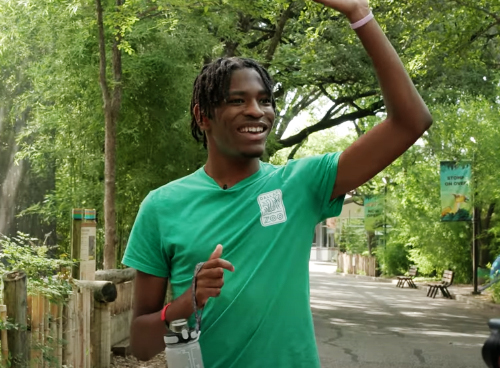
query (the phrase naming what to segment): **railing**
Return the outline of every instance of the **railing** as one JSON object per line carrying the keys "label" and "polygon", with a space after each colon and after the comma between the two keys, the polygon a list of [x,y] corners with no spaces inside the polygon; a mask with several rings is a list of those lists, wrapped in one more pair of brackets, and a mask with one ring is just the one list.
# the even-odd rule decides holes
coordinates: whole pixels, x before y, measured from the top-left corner
{"label": "railing", "polygon": [[[119,270],[97,271],[96,276],[97,280],[74,280],[73,290],[62,303],[53,303],[47,296],[39,294],[27,296],[26,276],[22,271],[10,272],[3,275],[4,285],[4,305],[0,305],[0,318],[5,322],[0,335],[2,358],[2,366],[14,368],[46,368],[50,367],[97,368],[109,368],[111,363],[111,349],[114,344],[128,338],[132,311],[133,287],[135,272],[129,270]],[[112,278],[114,283],[105,279]],[[5,323],[6,318],[9,322]]]}

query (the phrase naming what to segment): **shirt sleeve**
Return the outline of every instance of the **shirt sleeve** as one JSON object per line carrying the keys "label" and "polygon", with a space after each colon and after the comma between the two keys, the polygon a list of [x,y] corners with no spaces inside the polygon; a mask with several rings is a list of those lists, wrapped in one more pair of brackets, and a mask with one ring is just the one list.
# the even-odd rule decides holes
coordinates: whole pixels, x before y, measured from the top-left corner
{"label": "shirt sleeve", "polygon": [[342,152],[337,152],[297,159],[297,168],[300,172],[302,177],[301,181],[313,192],[314,199],[317,204],[318,223],[328,218],[337,216],[341,213],[345,197],[345,194],[331,200],[332,193],[337,176],[338,161]]}
{"label": "shirt sleeve", "polygon": [[139,271],[159,277],[168,277],[169,273],[169,269],[166,254],[162,246],[161,236],[156,207],[154,192],[151,192],[143,201],[140,207],[131,232],[122,262],[126,266],[133,268]]}

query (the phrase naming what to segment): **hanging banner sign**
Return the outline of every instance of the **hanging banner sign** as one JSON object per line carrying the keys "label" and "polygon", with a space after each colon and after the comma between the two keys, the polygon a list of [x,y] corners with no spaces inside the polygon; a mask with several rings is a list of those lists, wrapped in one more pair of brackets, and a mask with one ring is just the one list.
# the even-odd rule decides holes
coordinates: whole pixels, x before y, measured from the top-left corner
{"label": "hanging banner sign", "polygon": [[365,225],[365,229],[368,231],[374,232],[376,229],[383,228],[384,220],[383,216],[384,208],[384,197],[380,195],[378,196],[373,195],[371,196],[365,196],[364,200],[364,204],[365,218],[364,217]]}
{"label": "hanging banner sign", "polygon": [[441,204],[441,222],[460,221],[472,221],[472,208],[473,210],[471,191],[471,162],[442,161],[440,167]]}

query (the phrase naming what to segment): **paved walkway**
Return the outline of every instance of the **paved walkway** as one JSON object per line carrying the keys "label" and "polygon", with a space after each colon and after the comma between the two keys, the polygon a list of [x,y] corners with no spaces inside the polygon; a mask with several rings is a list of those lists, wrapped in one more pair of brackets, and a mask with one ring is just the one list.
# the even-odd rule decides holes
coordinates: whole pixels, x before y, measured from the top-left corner
{"label": "paved walkway", "polygon": [[[335,267],[331,264],[311,262],[311,306],[315,323],[317,343],[323,368],[379,368],[424,367],[455,368],[485,368],[481,355],[482,346],[489,335],[487,320],[500,316],[500,309],[480,308],[470,304],[438,297],[434,299],[428,298],[425,290],[405,289],[398,288],[390,282],[381,282],[370,278],[342,276],[335,273]],[[467,292],[467,288],[461,288],[461,292]]]}
{"label": "paved walkway", "polygon": [[[455,300],[469,304],[470,304],[478,308],[487,308],[495,310],[498,310],[500,317],[500,304],[493,303],[490,297],[485,293],[477,295],[472,295],[473,287],[472,285],[451,285],[449,290]],[[395,284],[397,283],[397,279],[391,279],[375,277],[370,277],[357,275],[337,274],[336,271],[337,268],[335,264],[330,262],[320,262],[310,261],[310,272],[317,272],[329,274],[333,274],[344,277],[356,278],[362,280],[368,280]],[[417,283],[417,286],[422,289],[426,289],[425,283]],[[439,296],[435,297],[439,299]]]}

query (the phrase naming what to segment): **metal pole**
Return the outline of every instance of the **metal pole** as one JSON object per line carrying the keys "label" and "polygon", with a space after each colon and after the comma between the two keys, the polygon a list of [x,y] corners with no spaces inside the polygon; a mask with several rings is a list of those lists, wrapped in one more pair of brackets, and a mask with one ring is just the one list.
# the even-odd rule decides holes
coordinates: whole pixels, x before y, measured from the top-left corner
{"label": "metal pole", "polygon": [[473,290],[472,294],[479,294],[478,289],[478,285],[477,272],[478,268],[477,255],[477,249],[476,228],[476,218],[474,202],[473,203],[473,215],[472,219],[473,235],[472,251],[473,261]]}
{"label": "metal pole", "polygon": [[385,183],[384,194],[384,248],[386,248],[387,236],[387,228],[386,211],[386,206],[387,188],[387,183]]}
{"label": "metal pole", "polygon": [[472,248],[473,264],[473,290],[472,294],[480,294],[478,291],[478,280],[477,276],[478,266],[478,255],[476,230],[477,217],[476,219],[475,201],[476,179],[474,170],[475,162],[475,152],[473,152],[473,158],[471,170],[472,174],[472,184],[473,182],[472,189],[472,211],[473,211],[472,215],[473,239],[472,244],[473,250]]}

